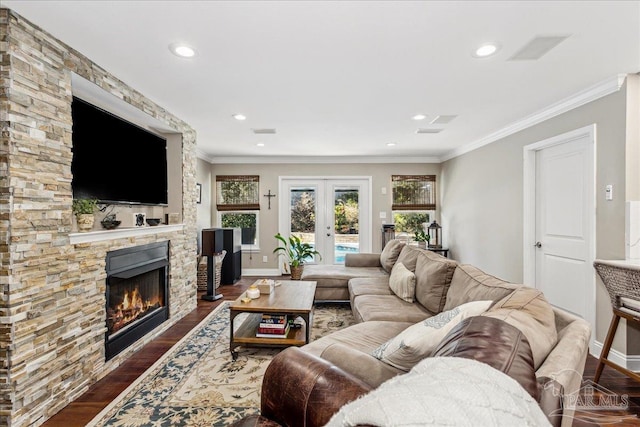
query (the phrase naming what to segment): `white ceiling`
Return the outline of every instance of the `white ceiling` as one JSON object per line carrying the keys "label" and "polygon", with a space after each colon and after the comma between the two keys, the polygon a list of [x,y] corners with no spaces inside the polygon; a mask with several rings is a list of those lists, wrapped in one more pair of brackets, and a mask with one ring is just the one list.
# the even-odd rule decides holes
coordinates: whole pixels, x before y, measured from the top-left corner
{"label": "white ceiling", "polygon": [[[2,6],[9,7],[80,52],[194,127],[197,131],[199,153],[216,163],[241,156],[369,156],[382,159],[438,160],[483,141],[519,121],[616,75],[640,72],[640,1],[157,1],[31,1],[3,0]],[[533,38],[541,36],[570,36],[539,60],[508,60]],[[415,134],[417,128],[437,127],[428,123],[438,115],[458,115],[437,134]],[[194,59],[180,59],[169,52],[168,44],[184,41],[197,49]],[[497,41],[502,47],[494,57],[478,59],[471,56],[475,48],[486,41]],[[254,135],[252,128],[276,128],[276,135]],[[244,122],[231,118],[236,112],[248,116]],[[411,119],[418,112],[428,116],[420,122]]]}

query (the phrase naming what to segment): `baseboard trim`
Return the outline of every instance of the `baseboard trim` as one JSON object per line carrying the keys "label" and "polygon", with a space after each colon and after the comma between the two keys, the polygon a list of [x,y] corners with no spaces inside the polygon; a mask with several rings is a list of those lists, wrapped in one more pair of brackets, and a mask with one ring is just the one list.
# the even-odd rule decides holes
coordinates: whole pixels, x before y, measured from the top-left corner
{"label": "baseboard trim", "polygon": [[[634,372],[640,372],[640,355],[627,355],[617,350],[612,348],[609,352],[608,359],[613,362],[621,366]],[[593,344],[590,349],[591,355],[599,359],[604,344],[596,340],[594,340]]]}
{"label": "baseboard trim", "polygon": [[241,273],[243,277],[244,276],[248,276],[252,277],[257,276],[280,276],[281,274],[280,270],[276,268],[272,268],[274,269],[242,269]]}

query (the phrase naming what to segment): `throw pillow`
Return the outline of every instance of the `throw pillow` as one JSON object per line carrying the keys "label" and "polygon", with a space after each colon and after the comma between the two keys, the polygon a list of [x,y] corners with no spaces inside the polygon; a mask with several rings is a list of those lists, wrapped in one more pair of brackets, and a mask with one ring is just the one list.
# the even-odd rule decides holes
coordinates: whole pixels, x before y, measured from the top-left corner
{"label": "throw pillow", "polygon": [[552,426],[535,399],[514,379],[484,363],[469,359],[453,357],[434,357],[422,361],[407,374],[399,375],[383,383],[377,388],[342,407],[330,420],[326,427],[341,427],[367,425],[380,426],[506,426]]}
{"label": "throw pillow", "polygon": [[447,295],[443,310],[448,310],[470,301],[489,300],[497,301],[505,297],[518,287],[518,285],[512,284],[488,274],[477,268],[468,264],[459,264],[454,271]]}
{"label": "throw pillow", "polygon": [[395,337],[389,340],[374,350],[371,355],[383,362],[402,370],[407,371],[423,359],[430,356],[448,332],[466,318],[479,315],[488,309],[493,301],[473,301],[424,320],[409,327]]}
{"label": "throw pillow", "polygon": [[416,278],[415,274],[407,269],[402,263],[396,262],[392,269],[389,279],[389,286],[395,295],[407,302],[413,303],[415,294]]}
{"label": "throw pillow", "polygon": [[440,313],[444,309],[447,293],[455,270],[458,262],[446,258],[428,250],[424,250],[418,255],[415,271],[416,278],[415,293],[415,299],[428,310],[432,313]]}
{"label": "throw pillow", "polygon": [[390,273],[393,266],[396,262],[400,253],[405,245],[401,240],[393,239],[388,242],[380,255],[380,263],[383,269],[388,273]]}
{"label": "throw pillow", "polygon": [[397,262],[402,262],[407,269],[414,272],[416,268],[417,259],[419,255],[424,250],[410,245],[405,245],[402,249],[398,258]]}
{"label": "throw pillow", "polygon": [[542,292],[536,289],[522,286],[492,306],[483,316],[493,317],[504,321],[519,329],[526,336],[532,351],[535,369],[538,369],[557,342],[557,331],[555,323],[555,315],[551,306],[546,300]]}

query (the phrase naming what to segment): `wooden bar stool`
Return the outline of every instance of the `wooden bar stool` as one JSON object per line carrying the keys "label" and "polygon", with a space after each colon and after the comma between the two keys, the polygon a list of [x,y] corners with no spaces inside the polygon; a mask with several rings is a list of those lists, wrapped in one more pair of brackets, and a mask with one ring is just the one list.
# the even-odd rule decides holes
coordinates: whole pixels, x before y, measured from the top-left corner
{"label": "wooden bar stool", "polygon": [[609,294],[612,303],[613,315],[601,354],[599,359],[594,378],[594,382],[598,383],[605,365],[615,369],[633,379],[640,382],[640,374],[627,369],[613,362],[607,358],[621,318],[631,321],[640,322],[640,263],[634,265],[624,261],[614,261],[594,260],[594,266],[601,278]]}

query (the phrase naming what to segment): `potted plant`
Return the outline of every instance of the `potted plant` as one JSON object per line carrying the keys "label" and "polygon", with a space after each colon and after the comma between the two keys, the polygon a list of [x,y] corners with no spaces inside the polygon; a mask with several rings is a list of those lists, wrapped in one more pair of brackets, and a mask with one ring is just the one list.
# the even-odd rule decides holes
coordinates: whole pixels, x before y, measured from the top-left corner
{"label": "potted plant", "polygon": [[418,246],[421,248],[426,248],[427,245],[430,239],[430,235],[428,234],[423,230],[416,230],[414,234],[414,241],[418,242]]}
{"label": "potted plant", "polygon": [[302,242],[298,236],[292,235],[287,240],[279,233],[274,236],[282,245],[274,249],[273,253],[278,253],[278,255],[285,255],[288,259],[292,280],[300,280],[301,278],[304,266],[304,262],[309,258],[317,255],[321,258],[321,254],[317,251],[308,243]]}
{"label": "potted plant", "polygon": [[94,212],[97,206],[98,200],[94,199],[74,199],[72,203],[72,210],[75,215],[77,220],[78,230],[82,232],[90,231],[93,227],[95,217],[94,216]]}

